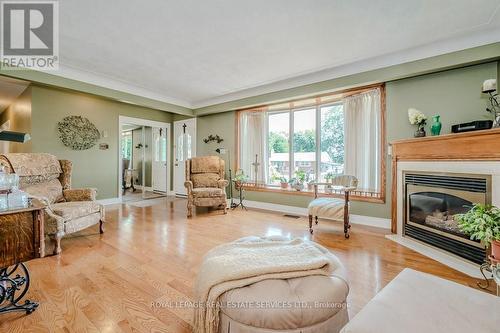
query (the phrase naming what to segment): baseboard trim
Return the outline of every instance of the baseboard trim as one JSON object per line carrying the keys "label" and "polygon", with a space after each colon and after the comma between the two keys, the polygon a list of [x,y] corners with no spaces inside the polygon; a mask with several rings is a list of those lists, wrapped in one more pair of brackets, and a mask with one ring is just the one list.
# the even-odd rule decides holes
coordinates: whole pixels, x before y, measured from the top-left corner
{"label": "baseboard trim", "polygon": [[[143,190],[147,191],[151,191],[151,192],[153,191],[153,187],[151,186],[147,186],[143,188],[145,189]],[[141,189],[142,191],[143,187],[142,185],[135,185],[133,186],[137,189]]]}
{"label": "baseboard trim", "polygon": [[[246,207],[278,212],[302,216],[307,216],[308,214],[307,208],[284,205],[255,201],[245,200],[244,203]],[[375,217],[352,214],[350,216],[352,224],[364,225],[374,227],[385,229],[390,229],[391,225],[391,221],[390,219]]]}
{"label": "baseboard trim", "polygon": [[118,197],[114,197],[116,198],[109,198],[97,200],[97,202],[103,205],[104,205],[120,204],[122,200]]}

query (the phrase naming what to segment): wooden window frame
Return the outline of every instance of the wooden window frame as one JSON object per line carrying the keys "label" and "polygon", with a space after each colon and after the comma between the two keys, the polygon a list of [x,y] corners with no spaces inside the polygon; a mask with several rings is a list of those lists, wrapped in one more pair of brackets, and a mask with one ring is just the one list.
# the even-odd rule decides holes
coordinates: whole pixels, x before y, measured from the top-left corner
{"label": "wooden window frame", "polygon": [[[351,192],[350,198],[354,201],[377,203],[386,203],[386,98],[385,83],[382,83],[347,89],[326,94],[289,100],[285,101],[236,110],[235,124],[236,132],[236,147],[235,152],[236,170],[240,169],[240,123],[241,115],[246,112],[267,112],[272,105],[289,104],[288,113],[293,118],[293,111],[314,107],[318,109],[329,104],[333,104],[337,103],[346,97],[363,93],[375,89],[379,89],[381,96],[381,129],[380,133],[381,137],[380,144],[381,163],[380,168],[380,191],[376,192],[359,189]],[[244,189],[249,191],[281,193],[281,194],[305,196],[314,196],[314,190],[307,190],[297,191],[290,188],[284,189],[274,186],[252,182],[249,182],[244,185]],[[343,198],[344,194],[341,190],[328,193],[321,191],[318,196],[327,197]],[[315,103],[294,108],[294,102],[296,102],[309,99],[315,99]],[[289,141],[293,141],[293,119],[290,119]],[[321,103],[321,97],[335,97],[327,102]],[[318,132],[318,114],[316,114],[316,132]],[[321,143],[317,142],[316,156],[318,156],[317,152]],[[280,112],[279,110],[269,112]]]}

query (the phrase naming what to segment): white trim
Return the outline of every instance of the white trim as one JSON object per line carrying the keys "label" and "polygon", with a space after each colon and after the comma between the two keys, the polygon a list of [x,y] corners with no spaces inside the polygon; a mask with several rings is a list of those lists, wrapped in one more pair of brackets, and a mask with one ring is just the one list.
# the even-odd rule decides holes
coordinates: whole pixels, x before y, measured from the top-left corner
{"label": "white trim", "polygon": [[[195,111],[195,115],[204,114],[196,112],[196,109],[256,96],[320,82],[379,69],[446,54],[493,43],[500,41],[500,29],[496,28],[489,30],[483,30],[475,32],[456,38],[452,38],[446,39],[404,50],[365,59],[352,59],[348,62],[343,64],[333,64],[305,73],[296,73],[291,76],[268,82],[261,82],[249,87],[211,98],[191,102],[191,106]],[[253,107],[252,103],[241,107]],[[327,90],[315,93],[325,93],[332,90]],[[302,96],[294,96],[298,98]]]}
{"label": "white trim", "polygon": [[[292,206],[276,204],[264,202],[245,200],[244,203],[248,208],[255,208],[259,209],[272,211],[302,216],[307,216],[308,214],[307,208],[301,207]],[[380,228],[386,229],[390,229],[391,225],[391,221],[390,219],[367,216],[352,214],[350,214],[350,221],[352,224],[363,225]]]}
{"label": "white trim", "polygon": [[60,62],[58,72],[53,75],[78,81],[143,97],[192,109],[200,108],[292,88],[382,68],[450,53],[493,43],[500,41],[500,29],[495,28],[488,30],[483,29],[454,38],[450,38],[412,48],[366,59],[351,59],[352,62],[331,64],[303,73],[295,73],[288,77],[284,77],[265,82],[260,82],[239,90],[201,100],[193,101],[177,98],[173,96],[167,96],[163,93],[153,91],[147,88],[109,76],[62,62]]}
{"label": "white trim", "polygon": [[[117,186],[118,190],[118,197],[121,203],[122,193],[122,176],[121,141],[121,128],[123,124],[130,123],[145,126],[155,127],[166,128],[168,133],[171,133],[172,129],[170,123],[162,122],[151,120],[139,118],[125,116],[119,115],[118,122],[118,134],[117,138],[118,142],[118,149],[117,153],[118,157],[118,182]],[[167,143],[167,189],[170,189],[171,161],[171,150],[172,142]],[[169,137],[173,137],[170,134]]]}
{"label": "white trim", "polygon": [[[146,191],[154,192],[152,191],[154,191],[152,186],[145,186],[144,189]],[[135,185],[133,186],[137,189],[141,189],[142,191],[143,187],[142,185]]]}
{"label": "white trim", "polygon": [[95,200],[99,203],[103,205],[121,204],[122,202],[120,198],[118,197],[114,197],[116,198],[110,198]]}
{"label": "white trim", "polygon": [[[56,74],[52,74],[61,77],[71,79],[106,88],[115,90],[161,102],[188,108],[193,108],[190,102],[185,100],[165,95],[137,85],[129,82],[119,80],[115,78],[112,78],[101,73],[94,72],[86,69],[78,68],[72,65],[60,63],[59,68]],[[124,103],[130,103],[130,102],[123,100]]]}
{"label": "white trim", "polygon": [[[191,157],[197,157],[197,118],[190,118],[173,122],[172,137],[172,148],[174,149],[173,154],[174,152],[172,167],[173,165],[173,170],[172,177],[173,175],[172,184],[172,190],[175,194],[176,171],[174,164],[176,159],[177,154],[175,150],[177,142],[176,141],[175,132],[176,124],[183,123],[191,123],[193,130],[193,134],[191,148],[192,148]],[[183,196],[186,194],[179,194]]]}
{"label": "white trim", "polygon": [[422,244],[407,237],[402,237],[401,235],[393,234],[389,234],[384,237],[413,250],[421,254],[431,258],[439,262],[463,273],[476,278],[480,278],[482,277],[479,269],[479,265],[475,265],[464,260],[464,259],[453,256],[444,252],[445,251],[440,251],[428,245]]}

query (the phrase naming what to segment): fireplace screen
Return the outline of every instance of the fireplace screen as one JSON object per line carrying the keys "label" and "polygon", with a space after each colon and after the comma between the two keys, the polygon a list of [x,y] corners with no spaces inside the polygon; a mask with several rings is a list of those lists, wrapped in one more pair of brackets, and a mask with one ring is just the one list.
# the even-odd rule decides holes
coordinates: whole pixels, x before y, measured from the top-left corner
{"label": "fireplace screen", "polygon": [[467,212],[475,203],[487,204],[491,202],[491,176],[485,175],[422,173],[404,172],[405,198],[404,235],[411,237],[461,256],[477,263],[481,263],[484,258],[484,248],[479,242],[473,241],[459,230],[455,215]]}

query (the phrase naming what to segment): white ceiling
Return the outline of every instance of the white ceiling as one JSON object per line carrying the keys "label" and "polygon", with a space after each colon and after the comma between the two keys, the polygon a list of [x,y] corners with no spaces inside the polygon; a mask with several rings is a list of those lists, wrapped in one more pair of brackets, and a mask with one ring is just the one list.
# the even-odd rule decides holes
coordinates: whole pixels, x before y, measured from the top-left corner
{"label": "white ceiling", "polygon": [[60,5],[60,75],[188,107],[199,107],[323,80],[353,73],[490,43],[500,41],[500,0],[315,0],[226,0],[196,1],[153,0],[143,1],[121,0],[61,0]]}

